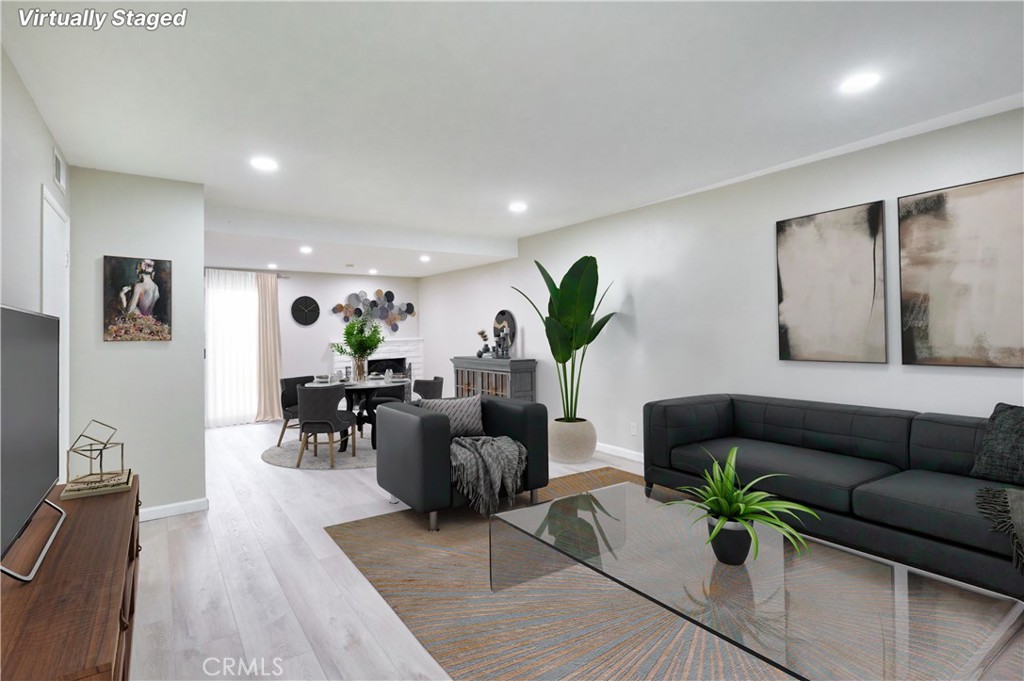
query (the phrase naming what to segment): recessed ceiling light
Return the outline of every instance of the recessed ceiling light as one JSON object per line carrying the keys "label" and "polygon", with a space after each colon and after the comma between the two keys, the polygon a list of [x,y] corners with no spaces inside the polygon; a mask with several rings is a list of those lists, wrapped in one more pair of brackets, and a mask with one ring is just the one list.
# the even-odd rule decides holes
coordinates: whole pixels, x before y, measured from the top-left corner
{"label": "recessed ceiling light", "polygon": [[421,255],[419,258],[420,261],[425,263],[430,261],[430,259],[431,259],[429,255]]}
{"label": "recessed ceiling light", "polygon": [[370,268],[372,269],[369,269],[369,274],[374,275],[378,274],[378,270],[374,268]]}
{"label": "recessed ceiling light", "polygon": [[279,168],[278,163],[275,159],[265,156],[255,156],[250,161],[251,166],[256,169],[267,172],[275,171]]}
{"label": "recessed ceiling light", "polygon": [[527,211],[527,204],[522,201],[514,201],[509,204],[508,208],[511,212],[516,213],[521,213]]}
{"label": "recessed ceiling light", "polygon": [[275,263],[269,263],[267,266],[268,270],[269,269],[275,270],[273,269],[278,269],[278,265]]}
{"label": "recessed ceiling light", "polygon": [[308,246],[301,246],[299,250],[303,254],[311,254],[313,251],[312,247]]}
{"label": "recessed ceiling light", "polygon": [[878,84],[881,79],[879,73],[869,72],[864,72],[853,75],[847,78],[839,85],[839,91],[845,94],[857,94],[868,90]]}

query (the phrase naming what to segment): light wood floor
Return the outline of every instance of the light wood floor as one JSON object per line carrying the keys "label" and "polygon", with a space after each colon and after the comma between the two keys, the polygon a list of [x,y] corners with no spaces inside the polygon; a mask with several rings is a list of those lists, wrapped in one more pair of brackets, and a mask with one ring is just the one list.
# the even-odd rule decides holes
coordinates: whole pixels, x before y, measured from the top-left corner
{"label": "light wood floor", "polygon": [[[275,442],[281,425],[270,423],[207,430],[206,452],[208,511],[143,523],[140,579],[132,662],[133,679],[277,678],[286,679],[445,679],[445,672],[411,634],[379,594],[322,529],[326,526],[408,508],[388,503],[389,495],[377,486],[375,469],[340,471],[302,471],[271,466],[260,461],[260,453]],[[642,464],[600,454],[584,465],[551,464],[551,477],[603,466],[614,466],[640,474]],[[239,673],[240,663],[253,673]]]}

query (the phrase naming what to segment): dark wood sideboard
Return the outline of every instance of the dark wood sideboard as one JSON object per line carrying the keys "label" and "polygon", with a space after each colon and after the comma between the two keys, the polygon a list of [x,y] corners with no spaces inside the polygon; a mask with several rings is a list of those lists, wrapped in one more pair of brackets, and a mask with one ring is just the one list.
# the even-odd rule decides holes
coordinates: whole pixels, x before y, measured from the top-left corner
{"label": "dark wood sideboard", "polygon": [[451,358],[455,374],[455,397],[465,397],[479,394],[512,398],[532,402],[536,400],[536,388],[535,373],[537,361],[533,359],[502,359],[467,357],[458,356]]}
{"label": "dark wood sideboard", "polygon": [[[23,584],[6,576],[2,576],[2,622],[0,676],[3,680],[40,679],[66,680],[91,679],[128,679],[139,565],[139,479],[136,475],[131,491],[60,501],[61,484],[48,497],[68,514],[33,582]],[[17,571],[28,571],[56,522],[58,513],[44,505],[6,556],[3,565]]]}

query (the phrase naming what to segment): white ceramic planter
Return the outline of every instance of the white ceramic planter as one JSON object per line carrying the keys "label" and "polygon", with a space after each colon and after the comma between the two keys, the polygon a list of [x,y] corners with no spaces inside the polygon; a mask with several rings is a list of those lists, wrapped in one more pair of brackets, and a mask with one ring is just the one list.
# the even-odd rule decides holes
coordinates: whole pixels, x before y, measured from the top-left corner
{"label": "white ceramic planter", "polygon": [[595,452],[597,440],[596,430],[592,422],[585,420],[579,420],[572,422],[567,422],[560,420],[554,420],[549,423],[549,458],[555,461],[565,463],[579,463],[589,460]]}

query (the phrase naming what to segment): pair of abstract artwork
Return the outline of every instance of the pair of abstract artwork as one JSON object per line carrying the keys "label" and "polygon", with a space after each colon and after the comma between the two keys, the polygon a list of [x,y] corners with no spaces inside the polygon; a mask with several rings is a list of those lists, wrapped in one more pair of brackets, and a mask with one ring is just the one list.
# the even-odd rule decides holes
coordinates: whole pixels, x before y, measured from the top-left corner
{"label": "pair of abstract artwork", "polygon": [[[898,202],[902,363],[906,364],[1009,367],[1024,368],[1024,173],[903,197]],[[880,201],[777,222],[777,243],[780,359],[880,363],[887,362],[885,296],[884,202]]]}

